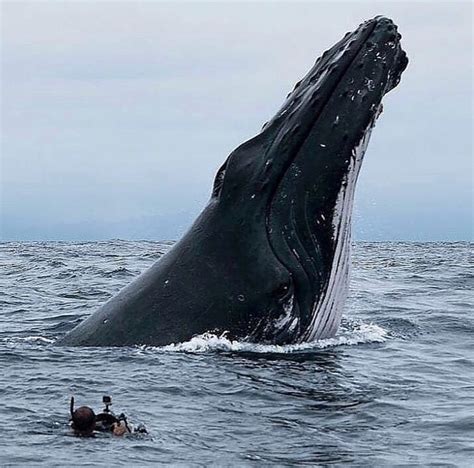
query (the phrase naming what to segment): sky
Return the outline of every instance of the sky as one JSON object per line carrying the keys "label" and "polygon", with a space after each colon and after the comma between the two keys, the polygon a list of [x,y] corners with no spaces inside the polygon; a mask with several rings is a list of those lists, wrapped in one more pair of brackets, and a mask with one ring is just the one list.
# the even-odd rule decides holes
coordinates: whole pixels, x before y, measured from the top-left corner
{"label": "sky", "polygon": [[1,240],[178,239],[207,202],[216,170],[235,147],[256,134],[281,105],[286,95],[322,52],[363,21],[382,13],[397,22],[410,63],[399,86],[384,98],[384,111],[372,135],[358,183],[354,212],[355,240],[410,240],[414,241],[467,240],[472,238],[473,177],[472,6],[471,2],[327,2],[202,3],[44,1],[40,2],[1,2],[2,39],[1,62]]}

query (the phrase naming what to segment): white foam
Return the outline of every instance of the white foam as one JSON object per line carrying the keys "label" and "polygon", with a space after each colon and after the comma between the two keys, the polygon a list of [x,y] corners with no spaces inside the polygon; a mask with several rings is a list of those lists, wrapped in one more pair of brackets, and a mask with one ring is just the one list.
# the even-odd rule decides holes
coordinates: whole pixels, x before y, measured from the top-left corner
{"label": "white foam", "polygon": [[283,314],[274,322],[275,328],[280,330],[285,328],[287,324],[291,321],[293,317],[292,313],[293,311],[294,299],[294,295],[292,294],[288,300],[283,304]]}
{"label": "white foam", "polygon": [[368,323],[353,322],[348,325],[342,326],[335,337],[312,342],[284,345],[270,345],[230,340],[225,334],[218,336],[214,334],[208,333],[197,336],[186,342],[168,345],[168,346],[152,348],[146,346],[146,349],[153,349],[170,352],[203,353],[221,351],[263,353],[295,353],[305,351],[317,350],[330,347],[345,346],[350,346],[367,343],[383,342],[387,340],[388,333],[384,328],[372,323]]}
{"label": "white foam", "polygon": [[28,336],[26,337],[8,337],[0,339],[1,342],[10,343],[22,343],[26,342],[27,343],[46,344],[50,344],[55,342],[55,340],[53,339],[48,338],[40,336]]}

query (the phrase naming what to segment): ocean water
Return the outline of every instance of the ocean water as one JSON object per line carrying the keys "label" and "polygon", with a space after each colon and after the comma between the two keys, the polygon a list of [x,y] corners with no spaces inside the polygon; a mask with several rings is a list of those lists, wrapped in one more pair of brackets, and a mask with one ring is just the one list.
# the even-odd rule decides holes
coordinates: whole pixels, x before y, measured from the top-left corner
{"label": "ocean water", "polygon": [[[0,466],[155,466],[164,465],[199,466],[339,465],[374,466],[474,466],[474,337],[472,249],[469,243],[355,243],[351,289],[343,323],[335,339],[294,346],[266,346],[228,341],[225,337],[207,335],[162,348],[59,348],[53,343],[169,249],[172,243],[111,241],[86,243],[44,242],[0,243],[0,419]],[[134,423],[144,423],[150,433],[145,436],[80,438],[72,437],[68,425],[69,396],[74,395],[78,404],[88,404],[99,411],[103,394],[111,394],[115,412],[125,412]]]}

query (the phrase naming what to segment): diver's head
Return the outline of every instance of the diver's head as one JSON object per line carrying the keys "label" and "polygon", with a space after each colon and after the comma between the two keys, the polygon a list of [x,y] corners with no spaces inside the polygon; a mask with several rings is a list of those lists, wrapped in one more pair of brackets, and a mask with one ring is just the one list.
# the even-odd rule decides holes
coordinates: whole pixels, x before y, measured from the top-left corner
{"label": "diver's head", "polygon": [[73,429],[79,432],[84,433],[89,433],[94,430],[96,417],[94,412],[91,408],[86,406],[82,406],[75,410],[72,414],[72,425]]}

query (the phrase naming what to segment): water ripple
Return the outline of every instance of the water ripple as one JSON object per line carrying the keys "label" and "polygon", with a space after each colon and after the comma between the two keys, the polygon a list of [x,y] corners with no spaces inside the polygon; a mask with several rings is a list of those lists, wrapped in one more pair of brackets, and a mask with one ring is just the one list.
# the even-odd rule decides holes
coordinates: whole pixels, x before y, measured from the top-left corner
{"label": "water ripple", "polygon": [[[29,466],[145,466],[208,466],[306,465],[403,466],[414,465],[469,466],[472,459],[474,388],[472,381],[474,362],[471,245],[467,243],[360,243],[355,245],[353,275],[346,315],[336,338],[319,342],[282,346],[263,345],[229,340],[226,336],[207,334],[165,347],[95,348],[60,348],[53,343],[167,251],[172,243],[114,241],[106,242],[13,242],[0,244],[0,411],[5,437],[0,437],[0,465]],[[99,409],[102,394],[112,394],[116,412],[124,411],[132,421],[145,423],[150,433],[149,437],[124,439],[101,437],[91,440],[72,438],[67,425],[69,396],[74,395],[78,404],[87,404]]]}

